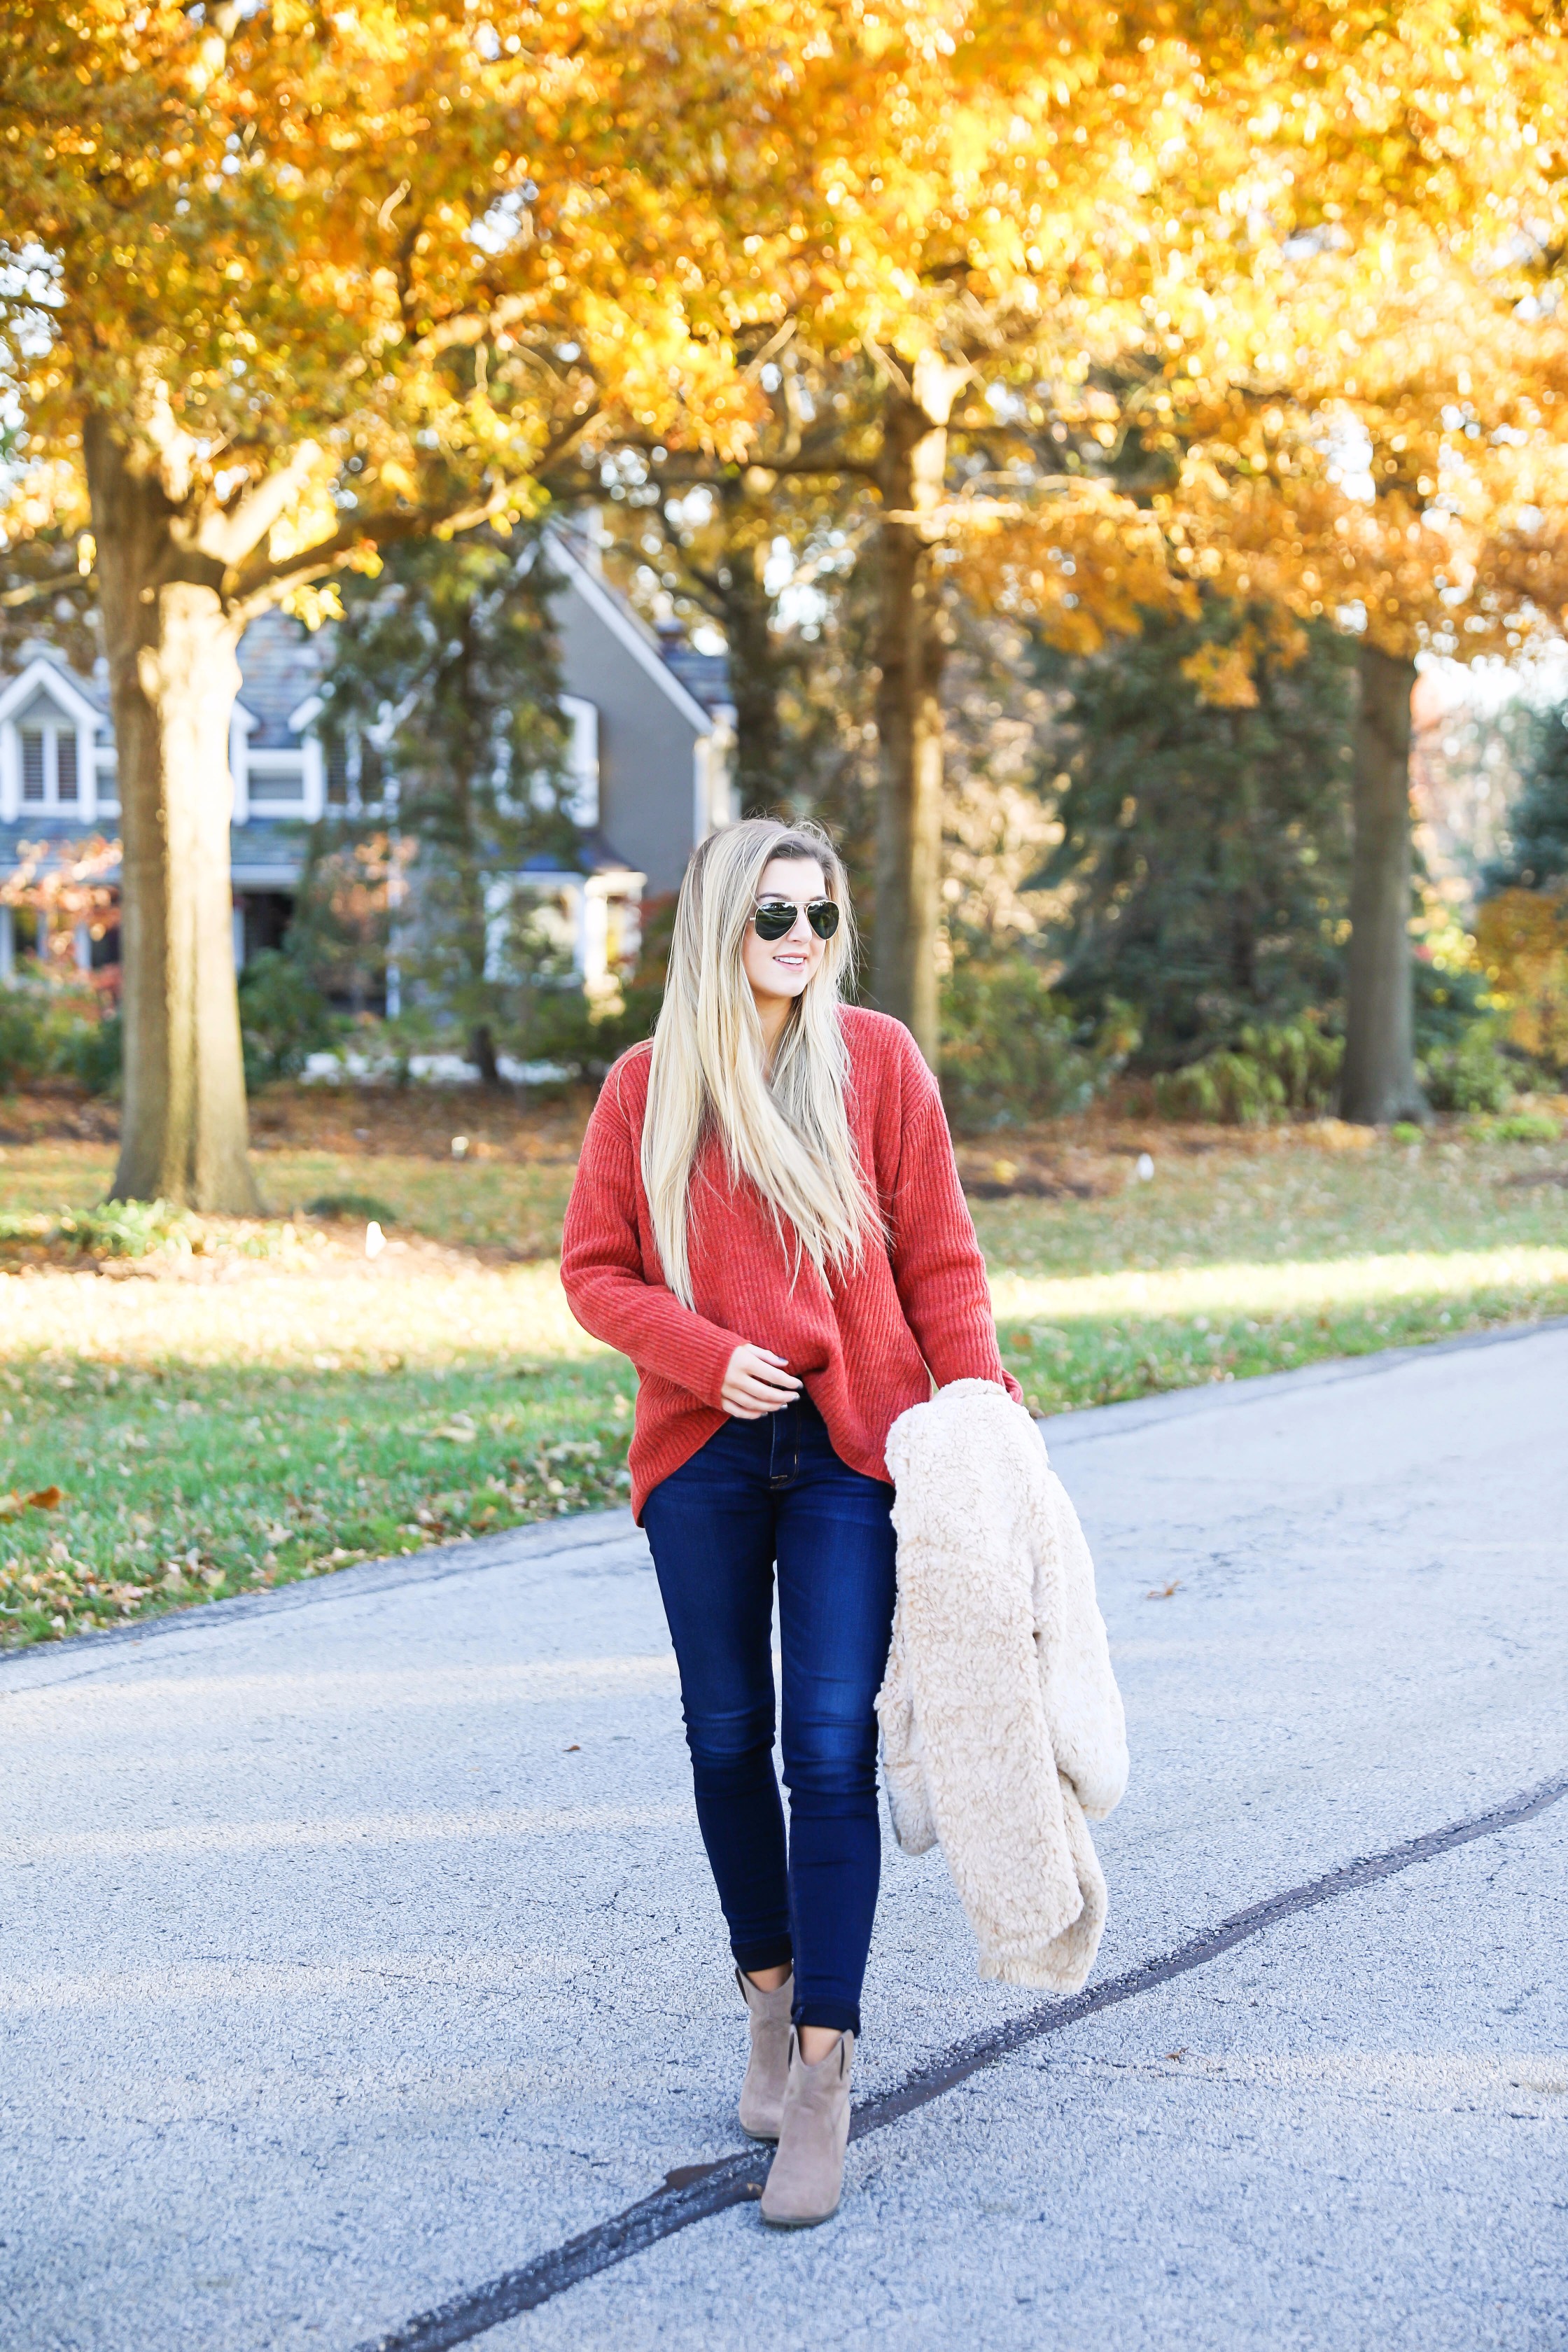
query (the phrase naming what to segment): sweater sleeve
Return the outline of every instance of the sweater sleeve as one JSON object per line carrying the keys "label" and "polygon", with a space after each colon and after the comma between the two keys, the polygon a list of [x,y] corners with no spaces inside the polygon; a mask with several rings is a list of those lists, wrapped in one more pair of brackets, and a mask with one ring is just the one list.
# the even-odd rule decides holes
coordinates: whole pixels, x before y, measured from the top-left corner
{"label": "sweater sleeve", "polygon": [[684,1306],[662,1281],[649,1280],[645,1271],[637,1213],[637,1146],[612,1070],[591,1117],[563,1225],[561,1278],[573,1314],[583,1328],[628,1357],[638,1370],[656,1374],[711,1407],[721,1410],[721,1386],[729,1362],[741,1339]]}
{"label": "sweater sleeve", "polygon": [[892,1189],[890,1253],[895,1282],[907,1321],[939,1388],[963,1378],[1001,1382],[1016,1401],[1022,1402],[1022,1389],[1002,1364],[984,1263],[963,1192],[937,1082],[910,1040],[902,1056],[900,1117],[897,1171]]}

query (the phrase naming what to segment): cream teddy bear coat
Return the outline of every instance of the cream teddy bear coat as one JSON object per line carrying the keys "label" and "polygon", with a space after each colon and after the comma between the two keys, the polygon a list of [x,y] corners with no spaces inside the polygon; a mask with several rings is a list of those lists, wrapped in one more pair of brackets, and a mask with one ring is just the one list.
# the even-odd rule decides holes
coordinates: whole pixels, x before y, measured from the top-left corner
{"label": "cream teddy bear coat", "polygon": [[885,1779],[896,1836],[904,1851],[919,1854],[939,1841],[978,1943],[981,1977],[1073,1991],[1087,1979],[1106,1918],[1107,1889],[1087,1822],[1109,1815],[1124,1792],[1128,1772],[1124,1717],[1095,1595],[1092,1561],[1076,1514],[1029,1414],[994,1382],[965,1379],[902,1414],[890,1430],[886,1459],[896,1486],[898,1598],[886,1680],[877,1700]]}

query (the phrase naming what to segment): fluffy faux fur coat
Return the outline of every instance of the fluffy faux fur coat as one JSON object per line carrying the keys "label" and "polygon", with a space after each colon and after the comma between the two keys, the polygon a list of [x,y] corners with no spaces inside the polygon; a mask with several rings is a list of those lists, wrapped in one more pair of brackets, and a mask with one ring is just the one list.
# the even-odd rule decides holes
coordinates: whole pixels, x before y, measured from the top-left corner
{"label": "fluffy faux fur coat", "polygon": [[898,1598],[887,1675],[878,1700],[885,1777],[895,1831],[903,1850],[918,1854],[939,1840],[979,1945],[980,1975],[1016,1983],[1077,1990],[1091,1968],[1106,1916],[1107,1889],[1085,1819],[1107,1816],[1124,1793],[1128,1771],[1124,1718],[1095,1594],[1092,1561],[1075,1512],[1027,1412],[993,1382],[964,1379],[902,1414],[890,1430],[886,1460],[896,1485]]}

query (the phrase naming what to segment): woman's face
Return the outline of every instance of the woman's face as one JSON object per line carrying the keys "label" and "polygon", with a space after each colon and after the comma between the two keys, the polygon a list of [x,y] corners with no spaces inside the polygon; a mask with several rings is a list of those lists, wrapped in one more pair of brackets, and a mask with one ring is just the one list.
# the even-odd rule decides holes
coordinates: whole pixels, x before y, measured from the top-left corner
{"label": "woman's face", "polygon": [[758,906],[771,899],[793,902],[798,911],[789,933],[778,940],[763,940],[750,919],[742,941],[742,966],[760,1011],[766,1012],[768,1000],[798,999],[821,965],[826,946],[809,927],[805,911],[807,903],[829,896],[822,869],[815,860],[793,857],[773,858],[764,869],[757,890]]}

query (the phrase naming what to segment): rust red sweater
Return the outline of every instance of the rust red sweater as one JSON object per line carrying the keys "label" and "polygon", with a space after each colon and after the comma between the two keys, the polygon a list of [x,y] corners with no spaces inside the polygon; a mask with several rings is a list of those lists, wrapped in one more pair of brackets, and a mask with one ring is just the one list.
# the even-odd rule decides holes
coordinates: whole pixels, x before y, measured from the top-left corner
{"label": "rust red sweater", "polygon": [[984,1266],[959,1181],[938,1087],[907,1030],[892,1018],[848,1008],[842,1014],[851,1065],[847,1099],[851,1129],[883,1217],[887,1247],[870,1244],[859,1270],[825,1284],[805,1257],[795,1277],[769,1210],[748,1183],[731,1190],[717,1141],[704,1147],[694,1171],[689,1249],[694,1308],[685,1307],[664,1283],[639,1163],[652,1048],[636,1047],[611,1069],[591,1119],[565,1222],[561,1276],[574,1316],[586,1329],[628,1356],[640,1375],[629,1461],[636,1517],[652,1488],[687,1461],[724,1422],[720,1390],[731,1355],[744,1342],[784,1356],[822,1414],[837,1454],[853,1467],[889,1483],[884,1444],[894,1419],[941,1385],[966,1377],[1014,1382],[1002,1370]]}

